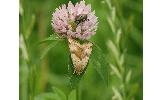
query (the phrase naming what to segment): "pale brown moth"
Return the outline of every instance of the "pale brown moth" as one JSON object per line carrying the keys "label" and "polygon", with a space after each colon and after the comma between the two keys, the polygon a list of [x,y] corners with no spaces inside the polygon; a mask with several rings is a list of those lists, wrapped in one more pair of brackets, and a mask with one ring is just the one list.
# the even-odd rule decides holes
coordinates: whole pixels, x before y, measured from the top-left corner
{"label": "pale brown moth", "polygon": [[74,67],[74,71],[73,74],[77,73],[75,74],[79,75],[83,72],[86,67],[88,63],[88,61],[92,51],[92,46],[94,45],[90,42],[88,42],[81,44],[76,40],[71,38],[68,38],[69,47],[71,55],[72,62]]}

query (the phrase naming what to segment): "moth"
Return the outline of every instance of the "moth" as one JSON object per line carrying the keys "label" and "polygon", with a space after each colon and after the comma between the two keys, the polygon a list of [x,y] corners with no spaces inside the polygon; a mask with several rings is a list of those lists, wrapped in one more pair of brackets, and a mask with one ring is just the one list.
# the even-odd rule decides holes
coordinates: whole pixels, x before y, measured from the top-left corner
{"label": "moth", "polygon": [[82,44],[81,44],[76,40],[72,38],[68,38],[68,42],[71,55],[72,62],[74,67],[74,71],[73,74],[77,73],[75,74],[80,75],[85,69],[88,63],[92,50],[92,48],[93,44],[90,42],[86,42]]}

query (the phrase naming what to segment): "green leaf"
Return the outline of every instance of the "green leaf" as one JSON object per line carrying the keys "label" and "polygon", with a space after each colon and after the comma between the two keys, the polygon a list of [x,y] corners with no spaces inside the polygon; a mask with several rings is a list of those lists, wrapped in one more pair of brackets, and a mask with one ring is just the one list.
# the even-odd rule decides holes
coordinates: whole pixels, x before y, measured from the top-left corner
{"label": "green leaf", "polygon": [[76,95],[76,90],[72,90],[68,96],[68,100],[77,100]]}
{"label": "green leaf", "polygon": [[125,82],[126,80],[126,82],[128,85],[131,79],[132,71],[131,69],[130,69],[127,74],[126,77]]}
{"label": "green leaf", "polygon": [[139,84],[137,83],[135,83],[131,85],[129,89],[128,87],[129,94],[128,92],[128,98],[127,96],[128,99],[126,100],[131,100],[131,98],[132,98],[139,92],[140,88]]}
{"label": "green leaf", "polygon": [[66,95],[59,89],[55,87],[53,87],[53,92],[43,93],[35,97],[34,100],[66,100]]}
{"label": "green leaf", "polygon": [[54,41],[65,40],[58,37],[53,34],[51,35],[49,36],[51,37],[46,38],[43,40],[39,42],[39,44],[51,41]]}
{"label": "green leaf", "polygon": [[122,80],[122,76],[119,70],[115,65],[111,64],[110,65],[110,66],[114,74],[121,80]]}
{"label": "green leaf", "polygon": [[108,62],[108,58],[107,60],[101,49],[96,45],[94,45],[93,48],[91,57],[90,62],[91,62],[93,66],[101,77],[105,83],[107,86],[108,84],[108,69],[109,65]]}
{"label": "green leaf", "polygon": [[120,92],[117,88],[113,87],[112,88],[114,94],[114,98],[115,96],[116,100],[123,100],[122,97],[121,93]]}
{"label": "green leaf", "polygon": [[79,0],[71,0],[73,4],[76,4],[78,1]]}
{"label": "green leaf", "polygon": [[62,100],[58,95],[51,92],[49,93],[43,93],[37,96],[36,96],[34,100]]}
{"label": "green leaf", "polygon": [[53,89],[54,93],[58,95],[60,98],[60,100],[66,100],[66,96],[63,92],[63,91],[55,87],[53,87]]}
{"label": "green leaf", "polygon": [[43,59],[50,50],[54,47],[55,47],[58,42],[59,41],[55,41],[51,43],[43,50],[43,51],[40,57],[40,59]]}

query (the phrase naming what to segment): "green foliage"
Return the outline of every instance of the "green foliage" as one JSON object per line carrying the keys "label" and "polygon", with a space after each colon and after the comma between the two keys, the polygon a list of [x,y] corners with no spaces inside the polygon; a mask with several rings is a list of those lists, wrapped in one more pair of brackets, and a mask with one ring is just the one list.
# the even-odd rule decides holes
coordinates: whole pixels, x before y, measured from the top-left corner
{"label": "green foliage", "polygon": [[65,40],[58,37],[53,34],[51,35],[49,35],[51,36],[39,42],[40,44],[44,43],[51,42],[43,51],[40,57],[40,59],[43,59],[49,51],[57,45],[57,43],[62,41]]}
{"label": "green foliage", "polygon": [[35,97],[35,100],[66,100],[66,96],[65,95],[61,90],[55,87],[53,87],[53,92],[45,93],[43,93]]}
{"label": "green foliage", "polygon": [[[52,41],[52,42],[55,41],[59,41],[63,40],[61,41],[65,40],[60,38],[59,37],[54,35],[53,33],[52,35],[51,35],[47,38],[39,42],[40,44],[43,43],[49,42]],[[56,32],[55,34],[57,34]]]}
{"label": "green foliage", "polygon": [[68,100],[77,100],[76,95],[76,90],[72,90],[69,95],[68,98]]}
{"label": "green foliage", "polygon": [[51,93],[44,93],[42,94],[41,94],[34,99],[36,100],[62,100],[57,94]]}
{"label": "green foliage", "polygon": [[57,41],[50,43],[45,49],[44,51],[43,49],[43,52],[41,56],[40,55],[40,59],[43,59],[48,52],[54,47],[55,47],[58,41]]}
{"label": "green foliage", "polygon": [[53,89],[54,93],[58,95],[60,98],[60,100],[66,100],[66,97],[64,93],[59,89],[55,87],[53,87]]}
{"label": "green foliage", "polygon": [[[135,86],[131,84],[130,83],[132,75],[132,71],[131,68],[127,68],[127,66],[129,65],[125,64],[125,56],[127,52],[126,53],[126,48],[128,48],[124,45],[125,46],[121,46],[122,43],[124,43],[124,40],[123,42],[121,37],[125,34],[122,32],[125,32],[123,28],[122,30],[122,26],[117,25],[118,21],[118,19],[117,21],[118,16],[116,16],[116,7],[112,5],[112,2],[108,0],[106,2],[110,10],[112,11],[109,16],[108,21],[109,24],[111,29],[114,34],[113,38],[115,39],[113,40],[109,40],[107,43],[108,48],[110,52],[111,58],[108,58],[112,60],[111,61],[110,65],[112,73],[116,76],[119,83],[117,84],[113,84],[112,88],[113,94],[112,98],[114,99],[121,100],[130,100],[136,98],[133,95],[135,95],[137,88],[136,86],[138,85],[137,83]],[[133,91],[134,94],[132,95],[132,90],[127,88],[131,87],[132,85],[134,87]]]}
{"label": "green foliage", "polygon": [[37,96],[36,96],[34,100],[77,100],[76,97],[76,90],[72,90],[69,94],[67,99],[65,93],[61,90],[55,87],[53,87],[53,91],[51,92],[43,93]]}
{"label": "green foliage", "polygon": [[108,68],[109,66],[108,61],[107,61],[105,56],[100,48],[96,45],[94,45],[93,48],[92,55],[90,60],[92,63],[92,65],[94,68],[98,73],[101,77],[105,83],[106,87],[108,84]]}

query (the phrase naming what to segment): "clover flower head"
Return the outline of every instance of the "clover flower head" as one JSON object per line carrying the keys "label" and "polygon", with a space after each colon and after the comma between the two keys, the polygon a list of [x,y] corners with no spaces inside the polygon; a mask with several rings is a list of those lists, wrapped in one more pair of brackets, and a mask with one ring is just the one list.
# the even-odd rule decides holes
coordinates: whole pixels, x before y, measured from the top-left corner
{"label": "clover flower head", "polygon": [[91,9],[91,5],[86,5],[84,0],[77,3],[74,5],[73,5],[70,0],[67,6],[64,4],[60,7],[55,9],[57,10],[53,13],[52,22],[52,26],[55,31],[55,32],[64,37],[68,37],[77,38],[82,40],[86,40],[90,38],[90,37],[96,33],[98,22],[97,17],[95,15],[95,11],[92,12]]}

